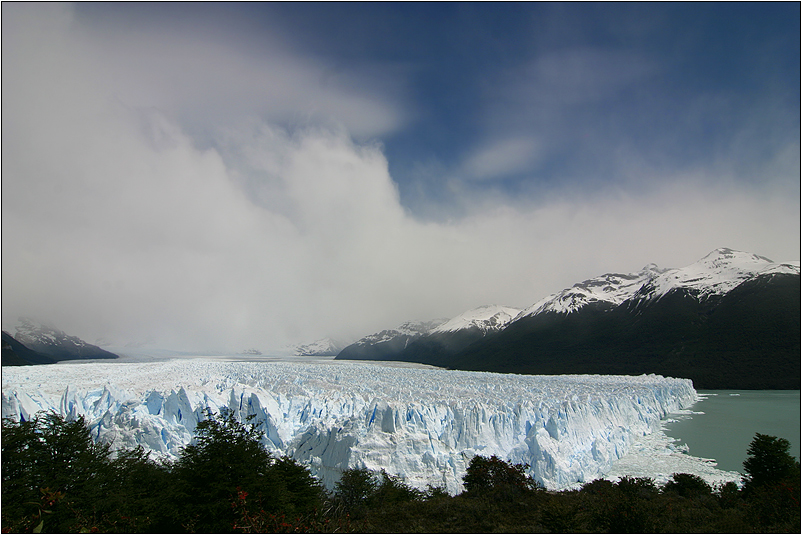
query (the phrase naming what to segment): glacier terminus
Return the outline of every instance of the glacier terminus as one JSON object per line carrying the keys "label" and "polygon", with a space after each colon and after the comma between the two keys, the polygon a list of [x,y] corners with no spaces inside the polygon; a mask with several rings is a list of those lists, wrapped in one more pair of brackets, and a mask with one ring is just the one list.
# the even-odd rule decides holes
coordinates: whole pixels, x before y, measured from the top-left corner
{"label": "glacier terminus", "polygon": [[[669,415],[686,409],[699,399],[691,381],[653,375],[631,376],[572,375],[536,376],[461,371],[354,361],[310,361],[244,362],[197,358],[144,363],[87,362],[30,367],[4,367],[2,381],[2,418],[29,419],[37,412],[53,410],[67,417],[84,416],[95,439],[112,443],[113,448],[131,448],[140,445],[162,458],[175,458],[192,439],[195,428],[207,412],[233,411],[243,422],[248,416],[264,430],[264,445],[271,451],[304,462],[328,487],[334,484],[345,469],[357,467],[386,471],[417,487],[440,486],[454,494],[462,490],[461,480],[473,455],[494,456],[529,465],[528,473],[550,490],[571,488],[615,472],[614,464],[661,435],[661,422]],[[738,475],[709,468],[708,479],[733,480]],[[685,457],[682,453],[664,450],[672,446],[661,442],[664,454]]]}

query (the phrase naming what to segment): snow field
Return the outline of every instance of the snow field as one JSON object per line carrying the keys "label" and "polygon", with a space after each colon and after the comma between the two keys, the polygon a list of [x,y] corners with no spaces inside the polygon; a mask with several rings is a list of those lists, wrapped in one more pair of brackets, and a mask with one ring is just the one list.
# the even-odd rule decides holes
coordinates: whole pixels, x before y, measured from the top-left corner
{"label": "snow field", "polygon": [[241,420],[252,414],[265,431],[265,445],[277,454],[287,454],[306,464],[330,487],[346,468],[365,467],[398,475],[413,486],[442,485],[451,493],[459,492],[464,471],[474,454],[491,455],[530,465],[529,473],[549,489],[564,489],[609,474],[615,461],[627,455],[637,441],[660,430],[661,419],[694,403],[698,398],[690,380],[654,376],[532,376],[384,366],[352,361],[333,361],[329,363],[239,362],[182,359],[151,363],[116,363],[94,362],[3,368],[1,416],[27,420],[40,410],[54,410],[66,416],[84,415],[96,439],[111,442],[115,448],[142,446],[158,455],[174,459],[191,440],[197,423],[204,418],[204,409],[234,411]]}

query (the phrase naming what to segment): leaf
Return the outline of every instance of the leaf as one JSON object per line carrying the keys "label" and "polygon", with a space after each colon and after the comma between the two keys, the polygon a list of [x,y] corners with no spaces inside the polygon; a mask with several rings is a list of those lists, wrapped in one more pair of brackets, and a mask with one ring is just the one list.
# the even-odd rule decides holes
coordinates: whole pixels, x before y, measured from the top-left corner
{"label": "leaf", "polygon": [[33,529],[33,533],[41,533],[43,528],[44,521],[43,520]]}

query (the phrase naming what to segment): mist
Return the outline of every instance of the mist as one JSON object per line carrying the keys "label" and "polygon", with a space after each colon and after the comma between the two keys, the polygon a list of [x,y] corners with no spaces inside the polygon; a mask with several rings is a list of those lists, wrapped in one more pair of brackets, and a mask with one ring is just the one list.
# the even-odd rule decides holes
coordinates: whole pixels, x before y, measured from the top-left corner
{"label": "mist", "polygon": [[[634,271],[651,262],[667,268],[690,264],[719,246],[745,250],[780,261],[799,260],[799,142],[791,139],[752,172],[764,178],[758,183],[747,182],[726,162],[675,169],[643,163],[622,150],[618,175],[645,178],[632,187],[625,180],[601,189],[573,181],[557,191],[522,187],[514,195],[486,186],[508,172],[518,172],[538,160],[542,144],[530,135],[488,133],[487,143],[443,172],[451,197],[440,218],[422,217],[414,205],[404,203],[382,140],[415,121],[416,111],[400,80],[395,92],[367,80],[364,71],[344,69],[333,82],[324,63],[297,53],[284,42],[261,54],[245,54],[226,40],[180,31],[153,36],[148,31],[108,32],[87,24],[66,4],[26,6],[3,5],[2,254],[2,322],[6,330],[21,316],[38,317],[90,342],[139,343],[196,351],[236,351],[252,347],[268,349],[329,336],[350,340],[407,320],[452,317],[468,309],[490,303],[524,307],[571,284],[602,273]],[[550,72],[555,63],[540,62],[537,72]],[[633,80],[649,71],[645,67],[632,73]]]}

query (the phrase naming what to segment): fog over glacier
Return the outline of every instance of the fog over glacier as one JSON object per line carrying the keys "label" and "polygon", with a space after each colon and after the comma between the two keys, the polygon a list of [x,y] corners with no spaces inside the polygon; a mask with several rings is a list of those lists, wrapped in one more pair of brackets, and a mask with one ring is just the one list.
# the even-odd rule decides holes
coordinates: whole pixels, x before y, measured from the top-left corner
{"label": "fog over glacier", "polygon": [[52,410],[71,418],[85,415],[93,436],[118,448],[141,445],[159,457],[174,459],[193,438],[193,431],[207,409],[217,412],[231,410],[241,419],[252,415],[265,432],[264,445],[276,454],[287,454],[307,465],[330,487],[346,468],[365,467],[398,475],[414,487],[443,486],[451,493],[459,492],[464,472],[473,455],[496,456],[529,465],[529,473],[549,489],[565,489],[599,478],[626,475],[647,476],[663,482],[675,472],[697,473],[712,483],[739,479],[739,474],[716,470],[713,463],[687,455],[661,432],[661,420],[689,408],[698,398],[690,380],[649,376],[528,376],[445,370],[411,365],[291,359],[258,362],[194,358],[152,362],[106,363],[92,362],[3,369],[2,416],[29,420],[37,411]]}

